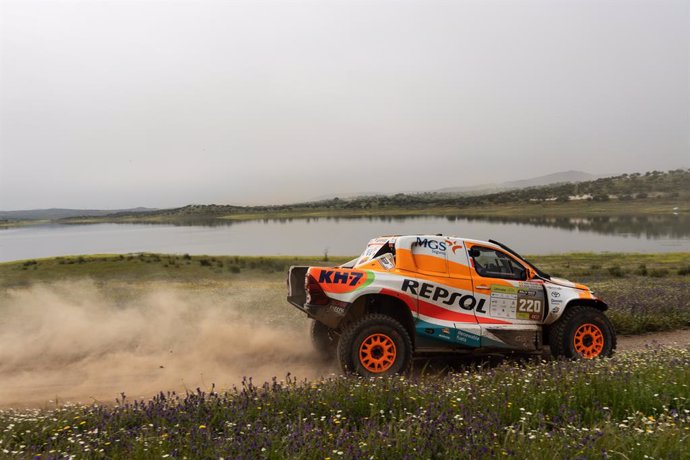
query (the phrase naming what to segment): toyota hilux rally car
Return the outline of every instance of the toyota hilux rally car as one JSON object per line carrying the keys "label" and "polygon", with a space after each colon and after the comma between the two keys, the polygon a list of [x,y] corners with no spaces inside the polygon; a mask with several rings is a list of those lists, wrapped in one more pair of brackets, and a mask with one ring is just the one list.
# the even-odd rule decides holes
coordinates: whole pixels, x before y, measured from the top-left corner
{"label": "toyota hilux rally car", "polygon": [[318,351],[326,357],[336,354],[344,371],[370,376],[400,373],[409,369],[413,355],[443,352],[515,351],[538,352],[547,344],[554,356],[587,359],[610,356],[616,345],[615,330],[604,312],[608,306],[586,286],[550,276],[508,247],[494,240],[482,241],[439,235],[381,236],[371,240],[360,257],[337,267],[291,266],[288,275],[288,301],[313,319],[311,330],[312,341]]}

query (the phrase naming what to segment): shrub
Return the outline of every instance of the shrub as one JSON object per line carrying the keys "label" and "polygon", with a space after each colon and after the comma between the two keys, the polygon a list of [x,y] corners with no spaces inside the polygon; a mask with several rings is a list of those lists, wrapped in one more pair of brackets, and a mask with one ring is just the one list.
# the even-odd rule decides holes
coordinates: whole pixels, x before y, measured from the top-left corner
{"label": "shrub", "polygon": [[651,277],[659,278],[667,276],[669,273],[668,269],[663,268],[659,269],[654,269],[649,272],[651,273],[649,273]]}
{"label": "shrub", "polygon": [[608,268],[608,270],[609,274],[615,277],[624,277],[625,273],[623,269],[618,265],[615,265]]}

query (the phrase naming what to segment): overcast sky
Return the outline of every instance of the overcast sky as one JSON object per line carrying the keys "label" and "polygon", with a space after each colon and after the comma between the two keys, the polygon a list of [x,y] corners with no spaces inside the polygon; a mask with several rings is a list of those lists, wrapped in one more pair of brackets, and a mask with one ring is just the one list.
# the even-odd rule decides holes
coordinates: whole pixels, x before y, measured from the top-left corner
{"label": "overcast sky", "polygon": [[571,169],[600,174],[690,167],[690,1],[637,1],[573,0],[451,1],[344,0],[296,1],[132,1],[0,0],[0,210],[57,207],[87,208],[168,207],[192,203],[247,204],[288,202],[341,193],[410,191],[515,180]]}

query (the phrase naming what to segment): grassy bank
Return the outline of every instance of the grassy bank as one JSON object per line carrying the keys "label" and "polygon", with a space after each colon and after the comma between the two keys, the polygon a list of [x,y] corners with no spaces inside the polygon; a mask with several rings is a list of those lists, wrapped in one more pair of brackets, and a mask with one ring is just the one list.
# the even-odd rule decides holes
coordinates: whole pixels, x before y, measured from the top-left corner
{"label": "grassy bank", "polygon": [[447,216],[464,217],[500,217],[522,219],[533,217],[586,217],[645,216],[669,215],[673,212],[685,214],[690,212],[690,206],[686,201],[675,199],[651,199],[634,201],[589,201],[585,200],[564,202],[553,201],[545,202],[527,202],[457,206],[428,204],[366,208],[341,208],[310,206],[304,207],[297,205],[284,209],[283,207],[275,209],[233,208],[232,212],[223,211],[222,207],[200,206],[153,213],[104,217],[69,218],[59,222],[77,224],[100,223],[140,223],[181,224],[187,225],[270,219],[311,218],[337,217],[346,218],[377,217]]}
{"label": "grassy bank", "polygon": [[116,406],[77,406],[47,411],[0,411],[0,447],[7,456],[53,458],[73,456],[95,458],[347,458],[606,458],[686,458],[690,448],[690,349],[670,349],[623,354],[609,360],[578,362],[556,361],[521,364],[504,364],[488,369],[473,369],[441,377],[388,378],[367,380],[341,377],[317,382],[275,381],[259,387],[247,382],[238,390],[221,393],[197,391],[182,395],[162,393],[148,402],[131,402],[123,395]]}
{"label": "grassy bank", "polygon": [[[265,299],[262,311],[290,311],[285,301],[285,272],[290,265],[325,265],[343,263],[347,258],[332,259],[324,262],[323,258],[210,256],[169,255],[160,254],[129,254],[125,255],[99,255],[64,257],[4,263],[0,264],[0,301],[9,290],[39,284],[87,278],[95,281],[114,296],[123,296],[136,290],[144,292],[152,283],[167,283],[192,290],[208,288],[226,290],[230,297],[235,292],[260,292]],[[602,254],[578,253],[530,257],[537,265],[553,275],[585,283],[610,305],[609,314],[619,334],[630,334],[686,328],[690,326],[690,253],[638,254]]]}
{"label": "grassy bank", "polygon": [[519,218],[545,216],[562,217],[581,217],[639,215],[657,215],[670,214],[676,206],[679,212],[690,212],[690,205],[673,200],[651,200],[647,202],[597,202],[584,201],[556,202],[514,203],[473,206],[450,206],[390,207],[371,209],[298,209],[289,211],[236,213],[220,217],[229,220],[248,220],[286,218],[396,216],[431,216],[514,217]]}

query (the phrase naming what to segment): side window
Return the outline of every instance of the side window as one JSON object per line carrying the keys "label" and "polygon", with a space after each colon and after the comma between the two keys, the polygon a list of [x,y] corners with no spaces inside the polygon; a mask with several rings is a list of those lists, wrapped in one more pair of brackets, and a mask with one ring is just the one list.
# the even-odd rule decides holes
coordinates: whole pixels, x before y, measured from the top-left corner
{"label": "side window", "polygon": [[474,246],[470,251],[475,271],[483,277],[499,278],[517,280],[526,280],[526,274],[525,268],[503,252],[484,247]]}

